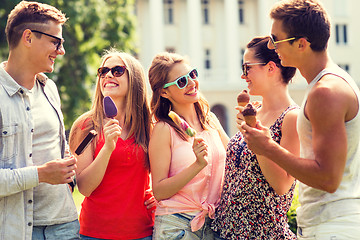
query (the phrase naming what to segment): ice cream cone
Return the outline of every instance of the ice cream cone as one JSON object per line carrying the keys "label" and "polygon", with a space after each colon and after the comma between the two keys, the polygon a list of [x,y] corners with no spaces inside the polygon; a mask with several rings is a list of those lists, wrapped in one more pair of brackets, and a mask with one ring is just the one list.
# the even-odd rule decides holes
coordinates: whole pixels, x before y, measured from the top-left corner
{"label": "ice cream cone", "polygon": [[248,104],[247,104],[242,112],[242,114],[247,125],[252,126],[250,127],[255,127],[256,125],[256,120],[257,122],[256,116],[257,112],[256,107],[255,109],[251,103],[250,103]]}

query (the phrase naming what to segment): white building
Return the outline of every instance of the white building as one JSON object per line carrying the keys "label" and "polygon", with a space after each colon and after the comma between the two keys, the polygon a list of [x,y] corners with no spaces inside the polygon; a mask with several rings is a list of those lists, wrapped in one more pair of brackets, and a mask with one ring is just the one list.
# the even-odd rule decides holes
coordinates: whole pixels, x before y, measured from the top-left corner
{"label": "white building", "polygon": [[[235,124],[236,112],[234,108],[237,104],[236,99],[238,93],[248,85],[241,78],[242,55],[247,43],[255,36],[269,35],[271,24],[269,13],[272,6],[278,0],[136,0],[136,13],[138,20],[137,28],[139,39],[138,43],[139,53],[139,59],[147,71],[153,57],[158,53],[164,51],[176,52],[180,54],[189,56],[192,65],[199,69],[201,91],[209,102],[211,108],[219,118],[230,137],[236,133],[237,129]],[[358,11],[360,7],[360,0],[324,0],[322,1],[330,16],[332,25],[329,49],[333,60],[349,72],[358,83],[360,83],[360,58],[355,57],[360,55],[360,31],[356,30],[360,23],[360,15]],[[295,81],[289,85],[290,93],[296,102],[300,104],[307,84],[298,73]]]}

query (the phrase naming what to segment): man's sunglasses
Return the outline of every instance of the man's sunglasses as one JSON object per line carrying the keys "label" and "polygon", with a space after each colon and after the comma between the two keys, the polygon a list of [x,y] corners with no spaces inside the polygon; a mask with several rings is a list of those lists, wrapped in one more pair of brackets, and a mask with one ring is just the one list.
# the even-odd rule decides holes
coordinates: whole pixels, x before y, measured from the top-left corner
{"label": "man's sunglasses", "polygon": [[119,66],[119,65],[112,68],[104,67],[102,67],[98,68],[97,73],[97,74],[100,78],[104,78],[109,71],[111,71],[112,75],[115,77],[120,77],[125,73],[126,67],[127,66]]}
{"label": "man's sunglasses", "polygon": [[188,73],[178,78],[174,81],[169,83],[166,83],[163,88],[166,88],[172,85],[174,85],[176,84],[179,89],[181,89],[185,88],[188,84],[188,78],[189,76],[192,80],[196,80],[198,76],[198,72],[196,68],[195,68]]}
{"label": "man's sunglasses", "polygon": [[268,63],[246,63],[242,64],[242,67],[243,75],[246,76],[248,75],[248,72],[250,68],[249,66],[258,65],[265,65]]}
{"label": "man's sunglasses", "polygon": [[36,30],[31,30],[29,31],[34,32],[45,35],[49,37],[53,38],[57,40],[56,44],[54,43],[56,47],[56,50],[59,51],[64,42],[64,39],[62,38],[60,38],[56,36],[49,34]]}
{"label": "man's sunglasses", "polygon": [[270,47],[270,49],[277,49],[277,46],[279,43],[291,41],[301,38],[302,37],[293,37],[281,40],[275,41],[273,36],[271,34],[270,36],[269,41],[268,43]]}

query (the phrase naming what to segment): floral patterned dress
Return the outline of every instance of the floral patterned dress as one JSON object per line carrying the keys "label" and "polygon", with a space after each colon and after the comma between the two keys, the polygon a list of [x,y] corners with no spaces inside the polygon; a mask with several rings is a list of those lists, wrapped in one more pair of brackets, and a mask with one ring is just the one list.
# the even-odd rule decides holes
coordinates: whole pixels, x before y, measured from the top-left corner
{"label": "floral patterned dress", "polygon": [[[221,237],[227,239],[296,239],[295,235],[289,228],[286,214],[291,205],[296,182],[293,183],[289,191],[283,195],[278,195],[265,178],[258,163],[256,155],[249,150],[244,140],[242,135],[239,131],[230,141],[227,148],[227,153],[224,184],[220,203],[216,211],[215,219],[212,224],[213,230],[220,234]],[[291,105],[287,108],[270,128],[271,133],[274,140],[279,143],[282,136],[281,129],[284,117],[291,110],[298,109],[298,106]]]}

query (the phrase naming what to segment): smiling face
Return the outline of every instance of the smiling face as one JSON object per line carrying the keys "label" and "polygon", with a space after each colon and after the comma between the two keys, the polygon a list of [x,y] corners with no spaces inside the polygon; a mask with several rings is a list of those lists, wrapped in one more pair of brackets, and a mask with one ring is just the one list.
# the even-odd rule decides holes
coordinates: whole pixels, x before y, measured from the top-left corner
{"label": "smiling face", "polygon": [[[199,83],[197,79],[193,79],[188,76],[188,85],[181,89],[180,90],[176,84],[172,85],[168,87],[163,90],[164,92],[162,96],[169,99],[173,104],[180,103],[178,104],[190,103],[194,103],[198,101],[199,100],[199,96],[198,91]],[[176,63],[171,69],[168,75],[168,83],[174,81],[180,77],[188,74],[193,68],[192,68],[188,65],[184,63]]]}
{"label": "smiling face", "polygon": [[262,63],[263,61],[255,57],[255,50],[250,48],[249,50],[249,48],[245,50],[244,57],[243,56],[244,63],[248,63],[249,65],[247,68],[247,75],[246,77],[243,73],[241,77],[246,81],[248,85],[249,93],[252,95],[261,95],[262,89],[264,89],[269,81],[266,81],[267,75],[267,64],[263,64],[253,65],[250,64],[258,63]]}
{"label": "smiling face", "polygon": [[[125,72],[122,76],[118,77],[114,77],[111,71],[107,72],[104,77],[99,79],[100,81],[100,88],[103,95],[104,96],[110,96],[114,99],[119,98],[125,98],[128,92],[128,80],[129,76],[127,70],[125,70]],[[108,58],[104,63],[103,67],[107,67],[111,69],[112,68],[116,66],[123,66],[125,65],[123,61],[119,57],[115,56]]]}
{"label": "smiling face", "polygon": [[[295,41],[290,41],[282,42],[278,43],[276,48],[275,50],[279,57],[283,66],[293,67],[297,67],[295,65],[294,59],[295,60],[297,56],[296,49],[297,43],[296,45],[297,40],[293,40]],[[286,32],[283,29],[283,25],[281,20],[279,20],[275,19],[272,24],[271,34],[274,40],[274,41],[278,41],[282,40],[287,39],[292,36],[288,36]]]}
{"label": "smiling face", "polygon": [[[55,60],[58,55],[65,55],[65,50],[63,46],[58,49],[57,50],[58,40],[49,36],[43,34],[31,32],[31,51],[30,56],[34,56],[30,58],[30,60],[32,65],[36,73],[41,72],[51,72],[54,70],[54,66]],[[57,37],[62,39],[62,25],[54,22],[50,20],[46,26],[45,30],[43,32]]]}

